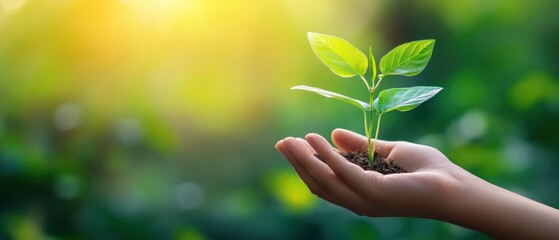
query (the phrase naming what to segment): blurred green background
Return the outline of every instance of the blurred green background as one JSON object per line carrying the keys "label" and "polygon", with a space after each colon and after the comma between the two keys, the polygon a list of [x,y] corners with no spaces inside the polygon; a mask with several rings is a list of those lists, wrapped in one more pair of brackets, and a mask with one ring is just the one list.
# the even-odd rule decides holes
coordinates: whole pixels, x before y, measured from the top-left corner
{"label": "blurred green background", "polygon": [[433,85],[446,89],[413,112],[386,115],[380,135],[383,139],[412,141],[437,147],[457,164],[483,178],[554,207],[559,207],[559,58],[559,1],[553,0],[427,0],[423,1],[383,0],[269,0],[265,1],[249,0],[0,0],[0,239],[378,239],[467,239],[486,238],[480,233],[433,220],[402,218],[364,218],[312,196],[285,160],[272,148],[278,139],[315,132],[328,136],[337,127],[362,132],[361,113],[356,108],[311,94],[289,91],[291,85],[308,84],[365,99],[360,80],[337,78],[314,56],[305,36],[308,31],[332,34],[348,40],[365,51],[371,44],[377,59],[402,42],[428,38],[438,39],[431,62],[423,73],[413,78],[390,77],[383,81],[383,87]]}

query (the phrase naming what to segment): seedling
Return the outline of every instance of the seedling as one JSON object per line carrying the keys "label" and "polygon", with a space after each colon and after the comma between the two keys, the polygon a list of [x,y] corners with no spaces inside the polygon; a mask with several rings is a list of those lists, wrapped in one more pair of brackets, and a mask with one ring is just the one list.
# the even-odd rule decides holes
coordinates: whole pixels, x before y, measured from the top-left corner
{"label": "seedling", "polygon": [[[313,92],[328,98],[338,99],[357,107],[363,111],[365,132],[368,142],[368,160],[372,164],[382,116],[388,112],[396,110],[403,112],[411,110],[415,108],[438,93],[442,87],[420,86],[405,88],[394,88],[381,91],[375,100],[375,92],[384,78],[391,75],[414,76],[422,72],[430,60],[435,40],[422,40],[405,43],[396,47],[380,59],[380,72],[377,76],[377,66],[370,46],[369,51],[369,59],[358,49],[348,42],[341,38],[329,35],[309,32],[308,38],[313,51],[318,58],[335,74],[343,78],[349,78],[357,76],[362,80],[369,94],[369,100],[365,102],[337,93],[314,87],[300,85],[290,88],[296,90],[303,90]],[[371,147],[371,139],[373,132],[373,124],[376,116],[376,127],[373,144]],[[366,75],[368,68],[370,72],[370,80]]]}

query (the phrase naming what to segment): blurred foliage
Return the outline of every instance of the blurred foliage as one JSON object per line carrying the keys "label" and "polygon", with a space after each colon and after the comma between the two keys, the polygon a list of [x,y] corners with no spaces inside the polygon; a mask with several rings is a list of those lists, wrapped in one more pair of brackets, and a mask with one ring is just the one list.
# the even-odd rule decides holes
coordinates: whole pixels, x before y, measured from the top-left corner
{"label": "blurred foliage", "polygon": [[519,0],[396,1],[382,0],[319,1],[271,0],[204,1],[198,0],[0,0],[0,239],[459,239],[486,238],[480,233],[437,221],[405,218],[364,218],[313,197],[273,147],[278,138],[316,132],[327,136],[337,126],[361,132],[361,113],[340,103],[307,94],[298,94],[288,90],[291,85],[308,84],[363,98],[359,79],[337,79],[314,57],[305,37],[308,31],[328,33],[345,38],[359,46],[372,46],[378,56],[400,43],[423,38],[438,39],[428,69],[415,79],[387,78],[385,87],[420,85],[444,86],[442,93],[413,112],[385,117],[381,139],[412,141],[435,146],[456,163],[482,178],[555,207],[559,207],[558,157],[559,153],[559,19],[556,15],[558,0],[523,1]]}

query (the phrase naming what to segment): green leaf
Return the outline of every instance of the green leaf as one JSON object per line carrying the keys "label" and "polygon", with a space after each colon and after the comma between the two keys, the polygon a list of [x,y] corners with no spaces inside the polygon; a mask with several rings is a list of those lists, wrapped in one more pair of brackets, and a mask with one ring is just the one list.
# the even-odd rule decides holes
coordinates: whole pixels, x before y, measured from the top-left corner
{"label": "green leaf", "polygon": [[293,90],[303,90],[313,92],[328,98],[332,98],[340,100],[353,105],[363,110],[370,110],[370,105],[367,103],[348,97],[344,95],[333,92],[318,88],[303,85],[299,85],[291,88]]}
{"label": "green leaf", "polygon": [[435,40],[421,40],[407,43],[398,46],[381,58],[380,64],[380,68],[384,76],[389,75],[396,75],[413,76],[421,73],[430,60],[435,42]]}
{"label": "green leaf", "polygon": [[367,58],[361,51],[345,40],[334,36],[310,32],[307,34],[312,49],[316,56],[328,67],[336,74],[342,77],[347,78],[357,75],[364,76],[368,66]]}
{"label": "green leaf", "polygon": [[378,98],[374,101],[373,105],[374,109],[378,114],[382,114],[390,111],[397,110],[402,112],[411,110],[415,108],[425,101],[429,99],[443,89],[440,87],[418,86],[417,87],[403,88],[394,88],[385,90],[380,93]]}
{"label": "green leaf", "polygon": [[372,48],[370,45],[369,52],[369,59],[371,62],[371,76],[373,84],[374,86],[374,80],[376,79],[377,69],[376,62],[372,52]]}

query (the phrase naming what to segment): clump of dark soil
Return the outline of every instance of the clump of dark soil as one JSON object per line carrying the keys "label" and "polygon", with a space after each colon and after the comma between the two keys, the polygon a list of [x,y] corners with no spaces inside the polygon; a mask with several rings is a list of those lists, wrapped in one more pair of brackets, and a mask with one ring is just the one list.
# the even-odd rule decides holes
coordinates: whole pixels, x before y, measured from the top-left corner
{"label": "clump of dark soil", "polygon": [[[356,152],[343,153],[339,153],[344,157],[350,162],[355,164],[359,166],[365,170],[369,170],[376,171],[383,174],[406,173],[407,171],[397,164],[391,161],[388,161],[383,157],[375,153],[373,164],[370,163],[368,159],[368,153],[364,152],[354,151]],[[320,156],[316,155],[320,160]]]}

